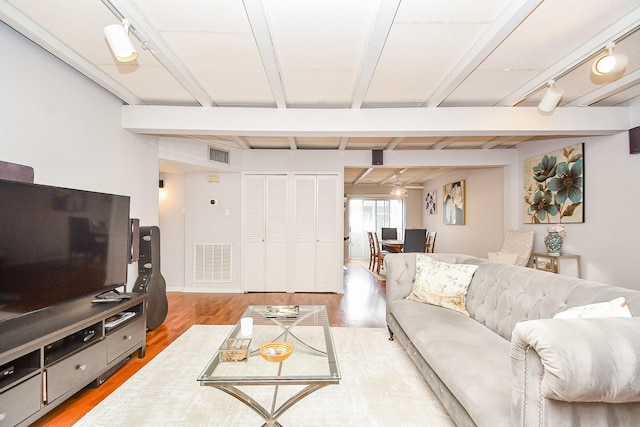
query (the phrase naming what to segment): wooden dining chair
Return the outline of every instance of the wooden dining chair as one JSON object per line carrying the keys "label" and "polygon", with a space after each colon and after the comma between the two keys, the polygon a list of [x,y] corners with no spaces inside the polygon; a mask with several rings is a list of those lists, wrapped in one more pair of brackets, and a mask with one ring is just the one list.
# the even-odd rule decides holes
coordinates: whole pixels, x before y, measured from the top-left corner
{"label": "wooden dining chair", "polygon": [[427,233],[426,246],[426,253],[434,253],[435,248],[435,244],[437,232],[433,231],[431,231]]}
{"label": "wooden dining chair", "polygon": [[370,253],[369,268],[370,270],[374,271],[376,263],[376,257],[377,257],[374,238],[373,236],[373,232],[367,232],[368,236]]}
{"label": "wooden dining chair", "polygon": [[385,255],[389,254],[388,250],[383,250],[378,239],[377,234],[375,231],[373,234],[375,244],[376,252],[376,270],[377,274],[380,274],[381,269],[382,265]]}

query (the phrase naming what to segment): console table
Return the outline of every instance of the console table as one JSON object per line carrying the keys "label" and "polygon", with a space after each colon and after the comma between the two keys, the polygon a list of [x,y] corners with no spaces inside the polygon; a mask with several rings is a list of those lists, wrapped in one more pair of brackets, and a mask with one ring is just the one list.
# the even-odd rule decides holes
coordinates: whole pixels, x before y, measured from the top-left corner
{"label": "console table", "polygon": [[575,269],[577,278],[581,278],[580,260],[580,256],[571,254],[551,255],[547,253],[532,253],[533,264],[534,268],[558,274],[566,274],[561,271],[560,265],[565,259],[575,263]]}

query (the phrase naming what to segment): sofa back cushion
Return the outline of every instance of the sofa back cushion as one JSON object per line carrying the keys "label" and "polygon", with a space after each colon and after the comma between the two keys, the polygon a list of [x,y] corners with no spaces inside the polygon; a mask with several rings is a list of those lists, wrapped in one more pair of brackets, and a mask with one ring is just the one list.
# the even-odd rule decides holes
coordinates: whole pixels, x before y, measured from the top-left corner
{"label": "sofa back cushion", "polygon": [[467,310],[472,317],[506,339],[511,340],[511,334],[516,323],[525,320],[552,318],[555,314],[568,308],[582,305],[609,301],[618,297],[624,297],[627,301],[629,308],[634,316],[640,316],[640,291],[633,290],[546,272],[530,268],[508,265],[492,262],[485,262],[478,267],[467,292]]}

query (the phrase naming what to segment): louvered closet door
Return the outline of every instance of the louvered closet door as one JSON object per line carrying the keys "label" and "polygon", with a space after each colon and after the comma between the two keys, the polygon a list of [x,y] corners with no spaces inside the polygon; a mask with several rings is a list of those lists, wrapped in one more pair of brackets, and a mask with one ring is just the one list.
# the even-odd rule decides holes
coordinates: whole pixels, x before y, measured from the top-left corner
{"label": "louvered closet door", "polygon": [[342,255],[341,250],[343,242],[341,237],[343,233],[339,229],[340,224],[339,217],[343,211],[339,203],[341,191],[340,192],[338,177],[334,175],[319,175],[317,179],[316,232],[316,292],[336,292],[339,288],[339,282],[342,276]]}
{"label": "louvered closet door", "polygon": [[244,204],[245,214],[244,255],[242,262],[244,274],[244,291],[286,291],[287,245],[286,238],[287,216],[287,181],[285,175],[246,175],[245,180],[245,197]]}
{"label": "louvered closet door", "polygon": [[300,175],[295,177],[295,209],[294,276],[294,288],[296,292],[314,292],[316,289],[316,264],[315,260],[316,234],[316,177],[313,175]]}
{"label": "louvered closet door", "polygon": [[266,178],[266,212],[265,235],[265,290],[268,292],[282,292],[286,291],[287,264],[287,238],[286,234],[287,226],[287,177],[283,175],[268,175]]}
{"label": "louvered closet door", "polygon": [[338,177],[334,175],[296,175],[295,180],[295,222],[294,265],[294,287],[296,292],[336,292],[339,288],[339,281],[341,277],[341,257],[339,235],[339,216],[341,212],[338,205],[339,185]]}
{"label": "louvered closet door", "polygon": [[244,229],[243,260],[242,258],[244,289],[246,291],[265,291],[265,225],[266,221],[265,214],[265,203],[266,199],[265,188],[266,177],[263,175],[245,175],[244,195]]}

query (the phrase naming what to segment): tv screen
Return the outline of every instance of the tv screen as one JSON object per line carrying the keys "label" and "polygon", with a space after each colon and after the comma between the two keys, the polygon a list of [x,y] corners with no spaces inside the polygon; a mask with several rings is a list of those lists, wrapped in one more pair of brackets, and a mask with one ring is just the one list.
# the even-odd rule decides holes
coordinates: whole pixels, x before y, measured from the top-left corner
{"label": "tv screen", "polygon": [[117,288],[126,284],[129,253],[129,197],[41,185],[0,180],[0,322],[73,299]]}

